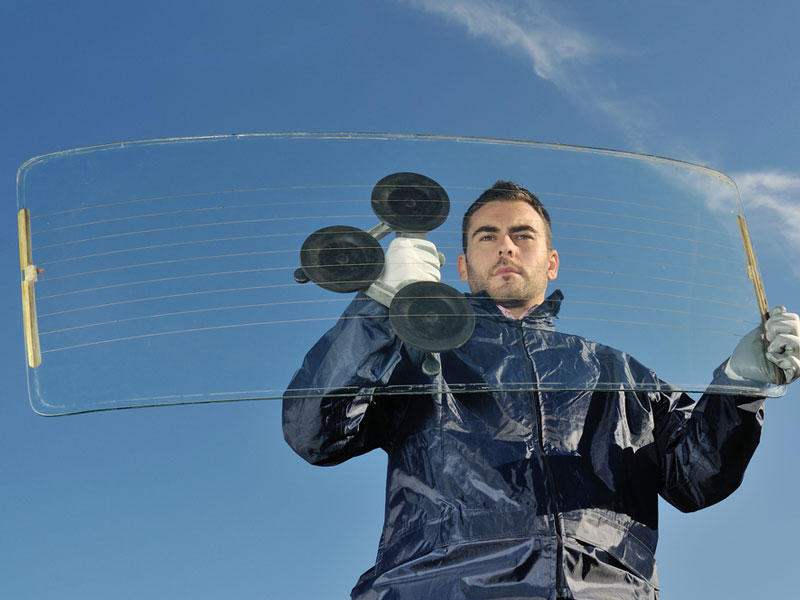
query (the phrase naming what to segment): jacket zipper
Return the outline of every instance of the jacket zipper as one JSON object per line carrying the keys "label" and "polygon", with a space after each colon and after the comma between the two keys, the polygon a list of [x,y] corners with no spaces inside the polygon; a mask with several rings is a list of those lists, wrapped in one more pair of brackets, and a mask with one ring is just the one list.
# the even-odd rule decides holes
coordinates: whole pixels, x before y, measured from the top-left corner
{"label": "jacket zipper", "polygon": [[[538,389],[532,392],[537,428],[537,440],[544,468],[547,488],[551,498],[550,506],[557,538],[556,559],[556,598],[570,598],[571,594],[567,586],[563,566],[563,532],[560,519],[560,509],[553,477],[545,450],[543,439],[543,414],[541,404],[540,394]],[[538,387],[539,382],[535,364],[528,350],[525,340],[524,327],[518,322],[520,330],[520,342],[528,359],[532,374]]]}

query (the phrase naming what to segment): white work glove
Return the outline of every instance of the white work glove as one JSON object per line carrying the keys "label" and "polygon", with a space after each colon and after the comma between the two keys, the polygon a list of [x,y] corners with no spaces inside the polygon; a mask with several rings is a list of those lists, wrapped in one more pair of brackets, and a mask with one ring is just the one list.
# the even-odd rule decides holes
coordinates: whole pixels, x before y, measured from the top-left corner
{"label": "white work glove", "polygon": [[432,281],[439,282],[441,278],[439,253],[433,243],[422,238],[395,237],[386,251],[384,268],[377,281],[397,290],[409,283],[416,281]]}
{"label": "white work glove", "polygon": [[772,383],[776,383],[773,363],[784,371],[786,383],[790,383],[800,377],[800,319],[796,313],[787,313],[785,307],[779,306],[770,311],[769,316],[764,327],[758,327],[745,336],[739,343],[725,366],[725,374],[732,379]]}

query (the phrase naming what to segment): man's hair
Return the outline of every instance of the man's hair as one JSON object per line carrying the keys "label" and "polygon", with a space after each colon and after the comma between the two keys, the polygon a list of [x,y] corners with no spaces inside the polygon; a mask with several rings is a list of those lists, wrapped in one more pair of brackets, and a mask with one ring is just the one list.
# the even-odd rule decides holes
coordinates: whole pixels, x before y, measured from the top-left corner
{"label": "man's hair", "polygon": [[466,254],[469,227],[472,216],[475,212],[485,205],[492,202],[499,202],[522,201],[527,203],[540,215],[546,226],[547,246],[550,250],[552,246],[551,223],[549,214],[537,196],[528,190],[510,181],[498,180],[493,186],[482,193],[473,203],[465,213],[462,223],[462,245],[464,253]]}

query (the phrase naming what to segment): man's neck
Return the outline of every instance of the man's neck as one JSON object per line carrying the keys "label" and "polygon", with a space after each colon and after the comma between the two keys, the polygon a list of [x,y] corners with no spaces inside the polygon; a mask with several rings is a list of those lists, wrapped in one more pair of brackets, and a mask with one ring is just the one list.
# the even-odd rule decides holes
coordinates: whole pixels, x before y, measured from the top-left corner
{"label": "man's neck", "polygon": [[503,314],[509,318],[517,320],[523,318],[531,313],[538,308],[541,304],[534,304],[530,306],[511,309],[505,307],[498,304],[497,306]]}

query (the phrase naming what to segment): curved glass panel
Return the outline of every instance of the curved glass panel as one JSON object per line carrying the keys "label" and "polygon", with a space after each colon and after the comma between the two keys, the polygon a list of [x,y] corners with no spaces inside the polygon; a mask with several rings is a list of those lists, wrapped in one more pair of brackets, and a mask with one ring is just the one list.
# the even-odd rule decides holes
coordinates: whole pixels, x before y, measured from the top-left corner
{"label": "curved glass panel", "polygon": [[[449,218],[427,235],[447,258],[441,281],[468,292],[455,267],[461,248],[461,217],[476,197],[498,179],[511,180],[536,193],[552,215],[554,248],[560,253],[561,270],[549,290],[561,289],[565,297],[556,325],[559,331],[582,336],[629,353],[679,390],[701,392],[741,337],[761,322],[737,222],[741,210],[735,185],[723,174],[695,165],[651,157],[576,147],[482,139],[366,134],[275,134],[145,141],[66,151],[35,158],[19,168],[18,204],[29,212],[31,262],[39,272],[33,285],[42,363],[28,369],[30,398],[36,412],[51,415],[155,405],[280,398],[309,348],[336,322],[355,294],[333,292],[294,280],[304,242],[313,231],[337,224],[369,231],[379,223],[370,202],[374,185],[390,173],[422,173],[442,186],[450,200]],[[519,375],[501,383],[448,380],[448,384],[466,392],[501,386],[510,389],[584,389],[564,375],[556,379]],[[783,388],[757,389],[749,382],[727,382],[715,392],[780,394]],[[599,385],[616,389],[632,384],[611,378]],[[417,389],[437,388],[436,376],[415,385]],[[379,241],[385,249],[391,234]],[[294,396],[316,391],[293,390]]]}

